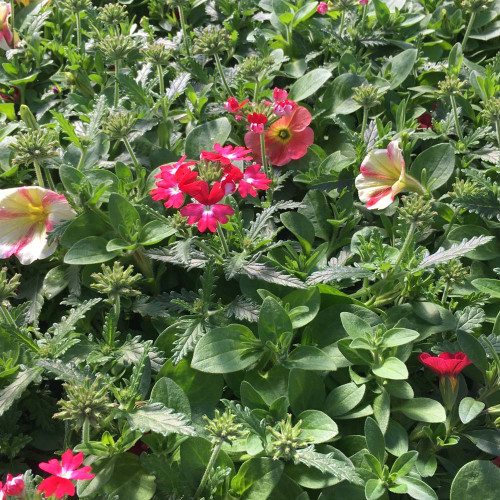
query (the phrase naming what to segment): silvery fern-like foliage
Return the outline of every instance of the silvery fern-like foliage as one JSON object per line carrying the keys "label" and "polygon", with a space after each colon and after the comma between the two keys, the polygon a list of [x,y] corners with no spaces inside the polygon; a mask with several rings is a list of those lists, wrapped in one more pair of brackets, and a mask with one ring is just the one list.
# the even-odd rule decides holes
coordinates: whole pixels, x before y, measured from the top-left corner
{"label": "silvery fern-like foliage", "polygon": [[245,320],[251,322],[258,322],[259,309],[258,305],[250,299],[246,297],[241,296],[237,296],[228,306],[226,311],[227,317],[233,317],[238,320]]}
{"label": "silvery fern-like foliage", "polygon": [[457,325],[456,330],[464,331],[471,333],[476,329],[481,327],[481,324],[485,321],[486,317],[484,310],[478,307],[466,306],[463,311],[458,311],[454,314],[457,320]]}
{"label": "silvery fern-like foliage", "polygon": [[465,255],[476,248],[487,243],[493,239],[493,236],[480,236],[469,239],[470,240],[465,239],[460,243],[454,244],[448,249],[441,248],[436,252],[430,255],[427,251],[417,269],[423,269],[434,266]]}

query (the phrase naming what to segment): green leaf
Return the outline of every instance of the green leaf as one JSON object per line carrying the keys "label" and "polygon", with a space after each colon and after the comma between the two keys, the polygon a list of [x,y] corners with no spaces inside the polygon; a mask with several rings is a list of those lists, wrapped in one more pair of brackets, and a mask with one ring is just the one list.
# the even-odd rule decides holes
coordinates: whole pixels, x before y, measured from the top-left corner
{"label": "green leaf", "polygon": [[417,49],[408,49],[391,58],[391,89],[395,89],[401,85],[411,73],[416,61],[418,52]]}
{"label": "green leaf", "polygon": [[140,217],[138,211],[130,202],[120,195],[116,193],[112,193],[109,198],[109,214],[111,223],[116,232],[125,240],[130,242],[140,227]]}
{"label": "green leaf", "polygon": [[380,0],[374,0],[373,2],[375,9],[376,16],[378,23],[382,26],[386,25],[388,22],[390,18],[390,10],[388,6],[383,2]]}
{"label": "green leaf", "polygon": [[157,220],[149,222],[142,227],[140,232],[139,243],[144,246],[153,245],[176,233],[176,229],[167,225],[161,221]]}
{"label": "green leaf", "polygon": [[389,423],[390,415],[390,401],[391,399],[389,394],[385,388],[382,388],[380,394],[374,398],[373,405],[373,410],[375,418],[383,433],[385,434],[387,427]]}
{"label": "green leaf", "polygon": [[232,480],[231,485],[232,490],[243,500],[264,500],[268,498],[274,488],[279,482],[283,472],[284,466],[283,462],[264,457],[252,458],[243,463]]}
{"label": "green leaf", "polygon": [[315,238],[315,232],[314,227],[307,217],[298,212],[284,212],[280,217],[283,224],[298,240],[305,254],[309,255]]}
{"label": "green leaf", "polygon": [[[283,304],[289,307],[289,315],[294,329],[303,327],[309,323],[315,318],[319,311],[321,303],[321,295],[317,287],[313,287],[307,290],[296,290],[285,296],[282,300]],[[295,309],[299,307],[307,307],[308,310],[303,312],[299,312]]]}
{"label": "green leaf", "polygon": [[485,403],[476,400],[470,397],[465,397],[460,401],[459,410],[459,416],[462,423],[467,424],[473,420],[482,412],[485,407]]}
{"label": "green leaf", "polygon": [[406,476],[404,477],[400,477],[396,479],[396,483],[404,485],[407,487],[407,494],[411,497],[417,500],[436,500],[439,498],[435,492],[431,487],[421,480],[410,476]]}
{"label": "green leaf", "polygon": [[486,352],[484,348],[477,338],[471,334],[461,330],[457,332],[457,339],[462,350],[469,358],[475,366],[481,370],[483,374],[488,370],[489,364],[487,358]]}
{"label": "green leaf", "polygon": [[455,166],[455,154],[453,149],[450,144],[437,144],[425,150],[417,156],[411,167],[411,174],[420,179],[424,168],[426,172],[427,185],[433,190],[437,189],[444,185],[450,178],[453,174]]}
{"label": "green leaf", "polygon": [[201,338],[195,348],[191,366],[200,371],[211,373],[228,373],[245,369],[255,363],[260,359],[262,352],[262,348],[258,346],[258,341],[253,334],[250,329],[242,325],[233,324],[226,327],[218,328],[213,329]]}
{"label": "green leaf", "polygon": [[497,500],[500,489],[500,469],[489,461],[485,460],[475,460],[466,464],[458,471],[453,480],[450,493],[450,500],[461,500],[473,498],[477,498],[483,500]]}
{"label": "green leaf", "polygon": [[458,76],[464,58],[461,43],[457,42],[453,47],[449,54],[448,61],[448,67],[450,71],[454,74]]}
{"label": "green leaf", "polygon": [[405,364],[397,358],[393,357],[388,357],[390,358],[385,359],[381,364],[372,366],[372,370],[374,374],[378,376],[386,379],[395,380],[403,380],[408,378],[408,371]]}
{"label": "green leaf", "polygon": [[165,436],[172,434],[178,434],[190,436],[194,436],[196,433],[194,429],[189,423],[185,415],[178,413],[174,413],[172,409],[166,407],[160,403],[150,403],[124,415],[131,430],[139,430],[144,433],[149,432],[153,432],[161,434]]}
{"label": "green leaf", "polygon": [[367,417],[364,428],[367,447],[369,451],[378,461],[382,465],[384,464],[385,450],[385,441],[384,436],[380,428],[375,420],[371,417]]}
{"label": "green leaf", "polygon": [[51,111],[51,113],[59,124],[62,130],[66,134],[66,138],[76,145],[79,149],[82,147],[80,140],[76,134],[74,128],[71,124],[63,115],[63,114]]}
{"label": "green leaf", "polygon": [[299,209],[299,213],[305,215],[314,227],[316,237],[323,239],[325,241],[329,241],[329,240],[333,230],[333,226],[326,221],[331,215],[330,209],[324,193],[317,189],[310,189],[307,193],[302,202],[303,207]]}
{"label": "green leaf", "polygon": [[319,374],[309,371],[294,368],[290,370],[288,385],[288,397],[293,413],[296,415],[308,409],[322,409],[325,401],[325,389],[323,379]]}
{"label": "green leaf", "polygon": [[415,464],[419,455],[417,451],[413,450],[405,453],[398,457],[392,466],[390,473],[394,474],[398,477],[402,477],[409,473]]}
{"label": "green leaf", "polygon": [[382,341],[380,345],[387,348],[392,347],[404,345],[412,342],[419,337],[419,333],[414,330],[407,329],[401,328],[393,328],[393,329],[386,331],[383,335]]}
{"label": "green leaf", "polygon": [[313,410],[306,410],[297,416],[297,420],[302,420],[301,433],[301,439],[305,439],[309,443],[316,444],[331,441],[338,433],[338,428],[335,422],[327,415],[321,411]]}
{"label": "green leaf", "polygon": [[479,449],[491,455],[500,456],[500,430],[494,429],[481,429],[477,430],[471,431],[465,434]]}
{"label": "green leaf", "polygon": [[207,122],[192,129],[187,136],[185,142],[185,153],[189,159],[198,159],[202,150],[211,151],[215,143],[219,143],[223,146],[231,132],[231,125],[228,119],[224,117],[208,122]]}
{"label": "green leaf", "polygon": [[288,368],[299,368],[304,370],[317,371],[335,371],[336,367],[334,359],[322,350],[314,346],[300,345],[293,350],[289,355],[284,365]]}
{"label": "green leaf", "polygon": [[104,238],[96,236],[88,236],[75,243],[69,250],[64,257],[64,262],[67,264],[79,265],[88,264],[94,264],[106,262],[118,255],[117,251],[108,252],[106,248],[108,242]]}
{"label": "green leaf", "polygon": [[364,320],[358,316],[354,314],[347,312],[342,312],[340,315],[342,325],[350,337],[354,339],[361,338],[367,339],[371,339],[372,333],[372,327]]}
{"label": "green leaf", "polygon": [[320,87],[330,79],[332,75],[330,71],[321,68],[317,68],[307,73],[301,77],[290,87],[289,98],[295,101],[301,101],[315,93]]}
{"label": "green leaf", "polygon": [[191,409],[189,400],[182,388],[178,384],[168,377],[161,377],[156,382],[151,392],[150,400],[154,403],[161,403],[166,407],[183,414],[190,418],[191,416]]}
{"label": "green leaf", "polygon": [[489,295],[490,297],[495,298],[500,298],[500,280],[484,278],[479,278],[472,281],[472,285],[480,291],[485,293]]}
{"label": "green leaf", "polygon": [[366,483],[365,488],[365,492],[366,500],[376,500],[383,496],[386,492],[386,488],[383,482],[379,479],[369,479]]}
{"label": "green leaf", "polygon": [[260,339],[264,344],[269,341],[276,344],[281,335],[287,332],[291,334],[293,331],[292,323],[285,309],[272,297],[266,297],[263,302],[260,310],[258,322],[258,334]]}
{"label": "green leaf", "polygon": [[15,401],[21,397],[23,393],[32,383],[40,380],[40,376],[43,371],[43,369],[39,367],[34,367],[18,372],[13,382],[9,385],[0,390],[0,416],[2,416],[12,405]]}
{"label": "green leaf", "polygon": [[413,398],[415,399],[406,400],[401,403],[393,410],[400,411],[409,418],[416,421],[431,423],[438,423],[446,421],[446,413],[444,407],[437,401],[427,398]]}
{"label": "green leaf", "polygon": [[345,480],[357,484],[364,484],[348,458],[344,456],[344,460],[334,459],[335,453],[322,454],[314,451],[313,445],[308,447],[297,451],[296,461],[309,467],[313,467],[325,474],[332,474],[340,480]]}
{"label": "green leaf", "polygon": [[108,498],[127,498],[127,500],[150,500],[154,495],[156,490],[155,477],[149,474],[142,468],[138,457],[130,453],[124,453],[115,457],[113,474],[109,481],[104,485],[104,491],[108,494]]}
{"label": "green leaf", "polygon": [[328,415],[332,417],[345,414],[349,412],[359,404],[363,398],[366,389],[365,385],[358,386],[351,382],[333,389],[328,396],[325,403],[325,410]]}
{"label": "green leaf", "polygon": [[405,428],[398,422],[396,420],[390,419],[385,435],[386,445],[386,450],[393,455],[398,457],[408,451],[408,440],[409,442],[408,434]]}
{"label": "green leaf", "polygon": [[359,109],[361,106],[352,99],[354,92],[353,88],[358,87],[367,82],[366,79],[361,76],[347,73],[339,76],[333,81],[332,85],[328,87],[323,97],[321,108],[326,110],[326,115],[342,115],[349,114]]}

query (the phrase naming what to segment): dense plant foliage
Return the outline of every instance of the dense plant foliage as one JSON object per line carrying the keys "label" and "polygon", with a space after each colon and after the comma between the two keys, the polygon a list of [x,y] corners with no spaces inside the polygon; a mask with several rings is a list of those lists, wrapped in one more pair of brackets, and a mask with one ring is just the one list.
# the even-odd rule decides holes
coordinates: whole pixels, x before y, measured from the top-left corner
{"label": "dense plant foliage", "polygon": [[308,500],[413,498],[419,500],[497,499],[500,488],[500,110],[500,0],[333,0],[329,1],[233,0],[18,0],[0,3],[0,258],[0,499],[85,498],[116,500],[183,499]]}

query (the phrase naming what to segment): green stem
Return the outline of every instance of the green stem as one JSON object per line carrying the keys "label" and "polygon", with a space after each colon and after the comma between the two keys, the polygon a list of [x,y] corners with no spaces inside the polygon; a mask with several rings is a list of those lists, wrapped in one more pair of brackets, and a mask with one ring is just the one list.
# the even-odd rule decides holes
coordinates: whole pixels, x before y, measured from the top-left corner
{"label": "green stem", "polygon": [[4,318],[6,322],[6,323],[10,324],[16,328],[17,329],[18,328],[16,323],[13,318],[6,306],[0,304],[0,309]]}
{"label": "green stem", "polygon": [[256,102],[258,97],[258,93],[260,84],[260,82],[258,79],[255,84],[254,92],[253,97],[253,101]]}
{"label": "green stem", "polygon": [[77,49],[80,54],[81,52],[81,25],[80,12],[75,12],[76,27],[77,45]]}
{"label": "green stem", "polygon": [[362,130],[361,128],[361,138],[364,142],[364,137],[367,123],[368,115],[368,107],[364,106],[363,109]]}
{"label": "green stem", "polygon": [[86,157],[87,152],[87,148],[82,148],[81,155],[79,162],[77,166],[77,170],[81,170],[82,167]]}
{"label": "green stem", "polygon": [[412,242],[413,236],[415,232],[415,223],[411,223],[409,230],[404,241],[403,246],[400,252],[397,260],[394,266],[388,274],[388,276],[398,269],[409,247]]}
{"label": "green stem", "polygon": [[165,92],[164,85],[163,73],[162,68],[160,64],[159,65],[158,63],[157,68],[159,83],[159,88],[160,96],[163,97]]}
{"label": "green stem", "polygon": [[89,442],[90,438],[90,423],[88,418],[86,418],[83,424],[82,431],[82,442],[85,444]]}
{"label": "green stem", "polygon": [[461,142],[463,142],[463,136],[459,121],[458,112],[455,100],[455,97],[452,95],[450,98],[454,114],[455,125],[457,130],[457,134]]}
{"label": "green stem", "polygon": [[182,29],[183,33],[183,37],[186,53],[188,57],[191,57],[190,42],[188,36],[185,18],[184,13],[182,6],[178,6],[179,11],[179,15]]}
{"label": "green stem", "polygon": [[451,230],[456,219],[458,215],[459,209],[457,208],[454,212],[451,219],[450,220],[444,233],[437,243],[436,247],[438,250],[441,244],[445,241],[448,235]]}
{"label": "green stem", "polygon": [[219,441],[213,449],[208,463],[201,481],[199,486],[194,496],[194,500],[198,500],[200,497],[204,489],[209,477],[209,475],[217,459],[222,447],[223,442]]}
{"label": "green stem", "polygon": [[465,52],[466,45],[473,25],[476,17],[476,11],[471,11],[471,16],[469,20],[462,44],[462,51]]}
{"label": "green stem", "polygon": [[442,305],[444,306],[446,302],[450,290],[450,286],[449,283],[446,283],[445,288],[444,288],[441,300]]}
{"label": "green stem", "polygon": [[118,82],[119,74],[119,63],[117,59],[115,62],[115,78],[114,99],[114,107],[116,108],[118,107],[119,99],[119,86]]}
{"label": "green stem", "polygon": [[365,28],[367,13],[367,5],[366,3],[363,7],[362,19],[361,24],[361,32],[364,32]]}
{"label": "green stem", "polygon": [[495,123],[496,134],[497,142],[497,143],[500,148],[500,122],[497,120]]}
{"label": "green stem", "polygon": [[344,29],[345,17],[345,11],[343,11],[341,15],[341,21],[339,31],[339,37],[342,37],[343,29]]}
{"label": "green stem", "polygon": [[229,249],[226,238],[225,237],[223,229],[220,224],[221,223],[217,223],[217,233],[221,242],[223,249],[224,254],[226,257],[229,256]]}
{"label": "green stem", "polygon": [[220,60],[218,54],[215,54],[215,59],[218,70],[219,73],[224,87],[228,97],[231,97],[231,91],[225,78]]}
{"label": "green stem", "polygon": [[56,187],[49,169],[48,168],[45,170],[49,186],[50,189],[55,192],[56,191]]}
{"label": "green stem", "polygon": [[120,295],[116,293],[112,295],[113,301],[113,306],[116,322],[118,322],[121,310],[121,306]]}
{"label": "green stem", "polygon": [[[264,132],[260,134],[261,155],[262,159],[262,166],[263,164],[265,174],[267,178],[272,180],[272,177],[267,160],[266,154],[265,141],[265,136]],[[268,202],[272,202],[273,193],[272,182],[270,188],[266,192],[266,198]]]}
{"label": "green stem", "polygon": [[217,261],[221,264],[224,263],[224,259],[213,249],[200,240],[194,240],[194,243],[201,249],[205,251],[215,257]]}
{"label": "green stem", "polygon": [[11,8],[10,21],[11,21],[12,41],[12,48],[14,48],[15,40],[15,4],[14,0],[11,0],[10,4]]}
{"label": "green stem", "polygon": [[137,159],[137,158],[132,148],[128,139],[129,138],[123,137],[123,141],[128,152],[136,169],[136,175],[138,179],[142,182],[142,176],[141,174],[143,169],[142,166]]}
{"label": "green stem", "polygon": [[41,188],[45,188],[45,184],[43,179],[42,172],[40,165],[35,161],[33,161],[33,163],[37,179],[38,183]]}

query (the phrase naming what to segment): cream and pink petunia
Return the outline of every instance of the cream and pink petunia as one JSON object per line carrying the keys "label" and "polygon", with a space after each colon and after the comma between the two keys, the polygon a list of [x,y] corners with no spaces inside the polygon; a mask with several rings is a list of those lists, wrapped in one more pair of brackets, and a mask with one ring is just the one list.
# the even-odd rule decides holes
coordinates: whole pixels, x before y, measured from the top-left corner
{"label": "cream and pink petunia", "polygon": [[11,11],[11,7],[10,3],[0,2],[0,48],[6,51],[13,48],[19,41],[19,38],[16,33],[11,31],[10,22]]}
{"label": "cream and pink petunia", "polygon": [[361,173],[355,178],[355,183],[360,201],[367,204],[367,209],[386,209],[394,200],[396,195],[402,191],[411,191],[424,194],[424,189],[418,181],[406,173],[405,163],[402,152],[397,141],[391,141],[386,149],[380,149],[372,151],[366,156],[362,163],[360,170]]}
{"label": "cream and pink petunia", "polygon": [[67,201],[64,195],[36,186],[23,187],[0,190],[0,258],[8,258],[15,255],[23,265],[30,264],[36,260],[45,258],[53,254],[56,248],[56,243],[49,245],[47,241],[47,233],[66,220],[74,218],[76,214]]}

